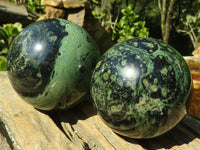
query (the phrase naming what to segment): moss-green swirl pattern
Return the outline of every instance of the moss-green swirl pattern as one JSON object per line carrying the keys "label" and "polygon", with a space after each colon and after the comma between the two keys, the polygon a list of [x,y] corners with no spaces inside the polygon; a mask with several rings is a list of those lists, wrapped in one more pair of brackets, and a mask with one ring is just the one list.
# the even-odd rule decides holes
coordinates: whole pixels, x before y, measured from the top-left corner
{"label": "moss-green swirl pattern", "polygon": [[8,53],[8,71],[10,80],[14,88],[25,101],[37,108],[46,110],[57,109],[65,109],[71,106],[80,100],[89,90],[91,74],[100,56],[99,53],[98,48],[95,42],[85,30],[73,23],[63,19],[48,19],[46,20],[40,21],[30,25],[21,32],[13,41]]}
{"label": "moss-green swirl pattern", "polygon": [[112,128],[116,132],[122,135],[134,138],[149,138],[161,135],[173,127],[183,118],[186,113],[186,102],[189,96],[191,87],[191,75],[188,67],[182,56],[172,47],[162,42],[149,38],[135,38],[117,44],[105,53],[97,64],[92,76],[91,85],[91,95],[98,112],[98,113],[108,126]]}

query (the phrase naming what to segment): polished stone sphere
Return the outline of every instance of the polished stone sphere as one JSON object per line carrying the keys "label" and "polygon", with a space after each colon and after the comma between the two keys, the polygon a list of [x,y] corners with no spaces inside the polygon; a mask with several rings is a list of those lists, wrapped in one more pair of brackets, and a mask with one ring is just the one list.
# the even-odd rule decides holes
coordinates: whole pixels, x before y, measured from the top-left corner
{"label": "polished stone sphere", "polygon": [[150,38],[137,38],[133,39],[130,39],[117,44],[111,48],[101,57],[94,70],[91,81],[91,95],[93,103],[96,108],[99,115],[107,125],[119,134],[132,138],[150,138],[158,136],[166,132],[172,128],[183,118],[186,113],[186,106],[191,90],[191,76],[190,71],[183,57],[172,47],[160,41]]}
{"label": "polished stone sphere", "polygon": [[96,43],[84,29],[69,21],[62,19],[47,19],[32,24],[25,28],[13,41],[8,52],[7,63],[8,73],[10,81],[13,87],[25,101],[37,108],[43,110],[62,109],[66,109],[77,103],[89,92],[90,86],[90,79],[94,68],[100,56]]}

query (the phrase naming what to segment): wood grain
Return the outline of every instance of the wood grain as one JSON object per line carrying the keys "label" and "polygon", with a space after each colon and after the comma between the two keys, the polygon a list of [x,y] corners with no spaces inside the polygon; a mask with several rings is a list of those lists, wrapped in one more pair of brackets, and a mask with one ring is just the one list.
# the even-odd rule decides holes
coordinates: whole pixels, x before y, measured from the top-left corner
{"label": "wood grain", "polygon": [[120,136],[116,134],[102,122],[100,118],[97,116],[95,111],[90,104],[86,101],[79,106],[74,109],[67,111],[55,113],[49,116],[54,116],[51,118],[57,118],[56,123],[70,140],[75,144],[80,147],[84,149],[99,150],[110,150],[114,149],[119,150],[142,150],[146,149],[149,150],[162,149],[185,150],[199,150],[200,146],[200,121],[197,120],[187,115],[185,117],[177,126],[165,134],[155,138],[151,139],[132,139]]}
{"label": "wood grain", "polygon": [[190,102],[188,106],[188,115],[192,116],[196,118],[200,119],[200,56],[192,56],[190,57],[185,57],[185,59],[190,69],[193,81],[193,87],[192,91],[191,98]]}
{"label": "wood grain", "polygon": [[65,149],[69,150],[80,149],[80,148],[71,142],[65,135],[56,125],[52,119],[46,114],[39,111],[35,109],[30,105],[24,102],[17,94],[13,89],[8,79],[7,72],[0,72],[0,130],[0,140],[2,140],[0,143],[0,150],[40,150],[65,150]]}
{"label": "wood grain", "polygon": [[[68,111],[48,112],[39,111],[26,103],[18,96],[11,86],[7,76],[7,72],[0,72],[0,120],[1,126],[0,137],[3,140],[0,143],[0,149],[7,147],[11,149],[20,149],[25,150],[28,148],[29,150],[48,149],[56,149],[67,150],[71,149],[94,150],[157,150],[155,149],[164,150],[168,149],[175,150],[200,150],[200,121],[187,115],[184,118],[178,125],[164,135],[151,139],[130,139],[116,134],[103,123],[92,106],[89,102],[89,98],[79,105]],[[199,85],[199,71],[200,69],[198,64],[193,62],[199,61],[199,57],[187,57],[186,60],[190,67],[192,73],[195,91],[192,95],[193,100],[199,101],[198,96],[200,92]],[[188,111],[190,115],[196,116],[199,112],[191,112],[197,110],[195,103],[191,103]],[[6,129],[1,125],[6,124]]]}

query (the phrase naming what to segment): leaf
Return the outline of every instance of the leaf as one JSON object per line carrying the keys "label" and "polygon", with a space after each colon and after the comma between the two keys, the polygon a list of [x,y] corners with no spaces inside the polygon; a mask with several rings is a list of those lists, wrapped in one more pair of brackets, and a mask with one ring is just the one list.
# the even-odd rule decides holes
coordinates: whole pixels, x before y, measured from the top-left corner
{"label": "leaf", "polygon": [[0,57],[0,71],[6,71],[7,69],[7,61],[5,57],[1,56]]}
{"label": "leaf", "polygon": [[120,28],[124,28],[123,27],[126,22],[126,20],[122,19],[121,19],[118,24],[119,29]]}
{"label": "leaf", "polygon": [[22,25],[21,23],[17,22],[14,24],[14,28],[15,26],[18,30],[18,32],[21,32],[23,30]]}
{"label": "leaf", "polygon": [[17,22],[18,23],[12,24],[5,24],[1,27],[0,28],[0,55],[2,55],[6,56],[7,54],[8,49],[13,39],[18,35],[21,30],[22,32],[23,27],[22,29],[22,24]]}
{"label": "leaf", "polygon": [[148,37],[149,33],[146,27],[145,26],[145,21],[139,21],[139,15],[135,14],[130,5],[121,10],[122,15],[123,15],[116,25],[116,29],[114,30],[113,31],[113,36],[118,39],[116,41],[118,42],[135,37]]}
{"label": "leaf", "polygon": [[6,40],[8,36],[4,28],[0,27],[0,40]]}
{"label": "leaf", "polygon": [[2,48],[1,52],[0,50],[0,55],[6,55],[8,51],[8,48],[4,47],[5,48]]}

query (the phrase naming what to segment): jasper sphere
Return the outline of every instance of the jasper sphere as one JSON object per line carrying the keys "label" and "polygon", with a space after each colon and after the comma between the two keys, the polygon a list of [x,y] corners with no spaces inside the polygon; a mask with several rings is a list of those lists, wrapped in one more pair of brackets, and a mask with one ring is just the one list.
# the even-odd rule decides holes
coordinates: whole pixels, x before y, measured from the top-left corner
{"label": "jasper sphere", "polygon": [[166,132],[175,126],[186,114],[186,104],[190,94],[191,88],[191,76],[190,71],[183,57],[173,48],[169,45],[157,40],[150,38],[133,38],[135,39],[130,39],[117,44],[108,50],[101,58],[97,64],[93,73],[91,83],[91,97],[99,115],[107,125],[113,129],[116,132],[121,135],[133,138],[150,138],[158,136]]}
{"label": "jasper sphere", "polygon": [[32,24],[25,28],[13,41],[8,52],[7,63],[8,73],[10,81],[13,87],[25,101],[37,108],[44,110],[61,109],[67,109],[79,101],[89,90],[90,77],[100,55],[96,43],[84,29],[73,23],[63,19],[47,19]]}

